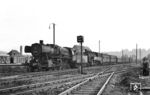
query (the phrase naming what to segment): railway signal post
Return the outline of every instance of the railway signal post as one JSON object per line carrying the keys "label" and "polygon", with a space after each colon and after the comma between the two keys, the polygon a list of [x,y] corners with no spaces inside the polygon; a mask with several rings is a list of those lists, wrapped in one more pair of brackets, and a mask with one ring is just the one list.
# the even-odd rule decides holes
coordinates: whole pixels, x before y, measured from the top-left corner
{"label": "railway signal post", "polygon": [[81,61],[79,69],[81,74],[83,74],[83,69],[82,62],[83,64],[82,59],[82,44],[84,41],[84,40],[83,36],[79,35],[81,36],[77,36],[77,42],[81,44]]}

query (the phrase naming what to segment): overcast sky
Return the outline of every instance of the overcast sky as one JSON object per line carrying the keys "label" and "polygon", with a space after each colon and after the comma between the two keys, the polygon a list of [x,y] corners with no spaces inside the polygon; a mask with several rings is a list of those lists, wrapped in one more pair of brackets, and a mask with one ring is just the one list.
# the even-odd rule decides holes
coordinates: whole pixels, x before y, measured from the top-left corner
{"label": "overcast sky", "polygon": [[30,45],[35,42],[39,42],[39,40],[44,40],[44,43],[53,43],[53,29],[48,28],[50,23],[55,23],[56,25],[56,44],[63,46],[73,47],[73,45],[78,44],[76,40],[76,36],[80,35],[84,35],[84,45],[88,46],[94,51],[98,51],[98,41],[101,40],[101,51],[119,51],[123,49],[127,49],[131,50],[131,49],[135,48],[137,42],[139,47],[147,49],[150,48],[150,0],[1,0],[0,3],[0,51],[8,51],[12,49],[17,49],[18,51],[20,45],[26,46],[24,45]]}

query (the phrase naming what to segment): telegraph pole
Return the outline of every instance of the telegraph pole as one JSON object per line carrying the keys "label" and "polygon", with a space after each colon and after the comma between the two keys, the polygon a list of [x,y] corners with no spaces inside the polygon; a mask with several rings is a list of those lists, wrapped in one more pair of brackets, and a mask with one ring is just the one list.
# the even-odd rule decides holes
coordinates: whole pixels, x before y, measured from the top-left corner
{"label": "telegraph pole", "polygon": [[100,56],[100,39],[99,41],[99,58]]}
{"label": "telegraph pole", "polygon": [[[53,43],[55,46],[55,25],[57,24],[54,23],[50,23],[53,24]],[[49,24],[49,28],[50,30],[50,26]]]}
{"label": "telegraph pole", "polygon": [[138,55],[137,57],[138,50],[137,52],[138,45],[136,43],[136,65],[137,63],[137,59]]}
{"label": "telegraph pole", "polygon": [[139,51],[140,63],[142,62],[141,59],[141,49],[140,47]]}
{"label": "telegraph pole", "polygon": [[82,75],[83,73],[83,68],[82,63],[83,65],[82,55],[83,57],[82,50],[82,41],[81,44],[81,68],[80,66],[81,70],[82,71],[80,71]]}
{"label": "telegraph pole", "polygon": [[124,53],[122,49],[122,64],[123,62],[123,54],[124,56],[123,52]]}
{"label": "telegraph pole", "polygon": [[53,43],[55,46],[55,23],[53,23]]}

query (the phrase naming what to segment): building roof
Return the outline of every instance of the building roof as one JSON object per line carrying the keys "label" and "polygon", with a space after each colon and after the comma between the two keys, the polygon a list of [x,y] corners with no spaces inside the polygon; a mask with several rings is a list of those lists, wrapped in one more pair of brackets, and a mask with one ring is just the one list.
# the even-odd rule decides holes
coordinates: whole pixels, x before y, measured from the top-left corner
{"label": "building roof", "polygon": [[0,56],[10,56],[7,54],[0,54]]}
{"label": "building roof", "polygon": [[18,56],[22,55],[16,50],[11,50],[8,54],[11,56],[17,56],[20,55]]}
{"label": "building roof", "polygon": [[0,51],[0,56],[10,56],[6,53],[8,52],[3,51]]}

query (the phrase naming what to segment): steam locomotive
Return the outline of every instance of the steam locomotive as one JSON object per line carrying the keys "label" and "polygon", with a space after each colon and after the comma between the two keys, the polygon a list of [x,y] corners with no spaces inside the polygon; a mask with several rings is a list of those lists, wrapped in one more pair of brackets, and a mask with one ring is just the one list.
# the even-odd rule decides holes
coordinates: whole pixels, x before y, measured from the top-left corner
{"label": "steam locomotive", "polygon": [[[75,45],[73,48],[67,47],[61,47],[57,45],[51,44],[44,44],[42,40],[41,39],[39,43],[34,43],[30,46],[25,46],[25,53],[30,53],[32,54],[32,58],[30,62],[28,63],[29,71],[32,71],[39,70],[37,71],[46,70],[52,69],[50,70],[59,69],[63,69],[74,68],[78,67],[81,63],[81,55],[80,46]],[[120,58],[116,58],[118,57],[116,56],[105,54],[100,53],[91,51],[90,48],[83,46],[83,50],[82,63],[83,66],[89,66],[98,65],[109,64],[120,63],[123,61],[119,62]],[[127,60],[123,62],[128,62],[131,60]]]}

